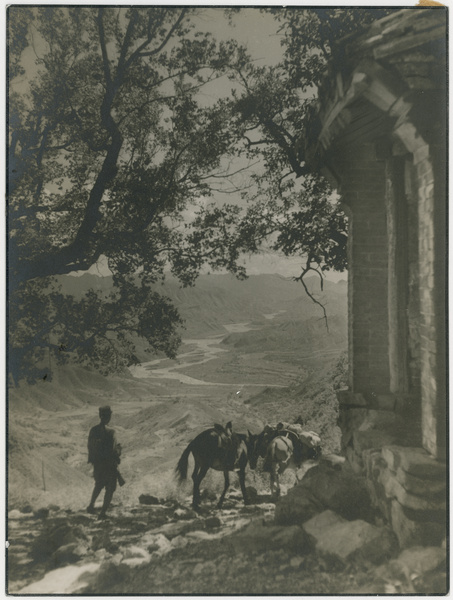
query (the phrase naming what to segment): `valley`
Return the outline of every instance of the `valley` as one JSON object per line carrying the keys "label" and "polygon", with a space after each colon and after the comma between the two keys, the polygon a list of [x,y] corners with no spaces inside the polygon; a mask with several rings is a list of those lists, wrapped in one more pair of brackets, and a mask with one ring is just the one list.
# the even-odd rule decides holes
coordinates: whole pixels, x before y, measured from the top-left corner
{"label": "valley", "polygon": [[[106,376],[74,366],[55,368],[50,379],[31,385],[24,383],[9,390],[8,435],[8,511],[12,516],[10,534],[10,584],[16,591],[39,576],[23,575],[34,563],[21,540],[28,534],[28,547],[40,533],[23,531],[21,522],[30,525],[29,516],[52,510],[58,519],[82,519],[93,485],[91,465],[87,464],[86,440],[89,429],[98,422],[97,407],[108,403],[113,409],[112,424],[123,447],[121,471],[127,483],[115,492],[112,514],[119,518],[140,509],[139,496],[150,495],[175,507],[190,506],[191,479],[183,486],[177,486],[173,473],[179,457],[189,441],[205,428],[232,420],[235,431],[259,433],[265,424],[302,418],[307,429],[320,432],[326,452],[338,452],[339,436],[336,402],[333,386],[335,366],[346,347],[346,328],[344,286],[330,294],[338,311],[329,315],[329,332],[319,314],[296,312],[299,287],[293,299],[283,292],[276,296],[275,278],[267,277],[267,284],[259,279],[260,291],[235,299],[234,290],[228,295],[225,279],[214,279],[215,288],[224,287],[220,295],[211,291],[187,324],[179,354],[175,360],[157,357],[130,368],[128,373]],[[223,474],[210,470],[201,487],[217,495],[223,487]],[[268,495],[268,475],[247,471],[247,484]],[[294,484],[294,473],[288,472],[282,479],[284,489]],[[238,490],[237,478],[232,475],[231,502]],[[182,313],[187,310],[184,297],[178,307]],[[249,297],[260,298],[259,302],[248,304]]]}

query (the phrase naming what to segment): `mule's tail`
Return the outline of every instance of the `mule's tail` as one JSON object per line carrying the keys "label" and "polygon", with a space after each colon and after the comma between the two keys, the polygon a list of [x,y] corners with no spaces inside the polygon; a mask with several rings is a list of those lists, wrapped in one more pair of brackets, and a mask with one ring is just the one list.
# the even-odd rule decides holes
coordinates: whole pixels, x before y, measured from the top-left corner
{"label": "mule's tail", "polygon": [[182,454],[175,469],[175,473],[179,480],[180,483],[187,478],[188,462],[188,457],[192,450],[192,443],[189,444]]}

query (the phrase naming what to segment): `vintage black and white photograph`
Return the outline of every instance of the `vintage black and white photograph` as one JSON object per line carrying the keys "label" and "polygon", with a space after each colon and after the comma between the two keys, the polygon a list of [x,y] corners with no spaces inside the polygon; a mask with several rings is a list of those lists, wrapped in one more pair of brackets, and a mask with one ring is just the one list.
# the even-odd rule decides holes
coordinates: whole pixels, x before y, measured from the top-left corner
{"label": "vintage black and white photograph", "polygon": [[445,595],[449,592],[447,270],[448,7],[424,0],[417,6],[228,5],[158,4],[10,4],[6,10],[7,190],[6,523],[6,593],[10,595],[167,596]]}

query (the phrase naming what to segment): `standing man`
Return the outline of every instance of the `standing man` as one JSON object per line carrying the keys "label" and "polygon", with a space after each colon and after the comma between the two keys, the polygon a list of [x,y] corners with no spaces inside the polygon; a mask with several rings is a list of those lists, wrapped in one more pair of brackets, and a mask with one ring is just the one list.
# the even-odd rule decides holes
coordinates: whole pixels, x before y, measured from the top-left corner
{"label": "standing man", "polygon": [[89,433],[88,444],[88,463],[93,464],[93,475],[95,482],[90,504],[87,508],[87,512],[94,513],[94,506],[97,499],[103,488],[105,488],[105,492],[103,504],[99,518],[105,518],[107,510],[112,500],[113,494],[116,489],[117,479],[122,486],[124,482],[118,472],[118,465],[120,462],[121,446],[117,443],[115,431],[107,426],[111,418],[112,412],[109,406],[99,408],[100,423],[92,428]]}

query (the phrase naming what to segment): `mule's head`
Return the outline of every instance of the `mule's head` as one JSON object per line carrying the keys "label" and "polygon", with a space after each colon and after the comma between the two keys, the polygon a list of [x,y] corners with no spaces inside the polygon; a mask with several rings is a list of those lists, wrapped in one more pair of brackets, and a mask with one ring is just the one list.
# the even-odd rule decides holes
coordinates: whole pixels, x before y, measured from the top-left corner
{"label": "mule's head", "polygon": [[321,444],[319,444],[314,447],[310,449],[309,454],[309,458],[316,460],[320,458],[322,454],[322,449]]}
{"label": "mule's head", "polygon": [[308,458],[313,459],[317,459],[321,456],[322,452],[322,441],[320,435],[312,431],[305,431],[300,433],[299,434],[299,438],[304,445],[308,451]]}

